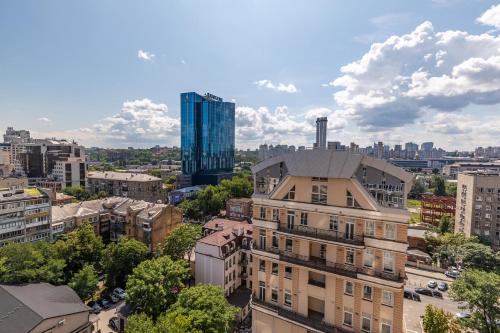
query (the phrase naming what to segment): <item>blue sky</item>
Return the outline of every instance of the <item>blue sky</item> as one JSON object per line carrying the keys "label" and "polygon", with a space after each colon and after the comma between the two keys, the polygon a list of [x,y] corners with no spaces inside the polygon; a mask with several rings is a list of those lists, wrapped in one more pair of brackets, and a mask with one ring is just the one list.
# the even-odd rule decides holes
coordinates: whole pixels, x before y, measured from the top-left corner
{"label": "blue sky", "polygon": [[500,83],[493,74],[500,73],[500,9],[494,1],[455,0],[411,1],[105,1],[2,1],[0,7],[0,128],[11,126],[30,129],[35,135],[74,138],[89,146],[123,147],[179,144],[179,93],[186,91],[210,92],[237,103],[237,147],[256,147],[261,143],[312,144],[314,134],[313,121],[317,115],[329,115],[329,139],[366,145],[376,140],[382,140],[391,144],[412,141],[421,142],[431,139],[448,149],[471,149],[478,145],[497,145],[500,132]]}

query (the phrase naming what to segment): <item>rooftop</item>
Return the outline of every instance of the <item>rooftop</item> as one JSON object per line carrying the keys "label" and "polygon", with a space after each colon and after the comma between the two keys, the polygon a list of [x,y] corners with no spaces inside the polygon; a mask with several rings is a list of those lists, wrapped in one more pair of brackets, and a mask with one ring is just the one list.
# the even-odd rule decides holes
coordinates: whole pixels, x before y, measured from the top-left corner
{"label": "rooftop", "polygon": [[150,175],[138,173],[116,172],[106,171],[108,172],[89,172],[88,177],[86,178],[93,179],[105,179],[121,181],[133,181],[140,182],[157,181],[161,181],[161,179]]}
{"label": "rooftop", "polygon": [[237,238],[237,232],[241,232],[242,235],[246,235],[251,238],[251,233],[254,226],[245,221],[239,221],[226,219],[216,218],[206,223],[204,226],[205,229],[211,229],[216,231],[206,236],[199,240],[200,243],[221,247],[230,242]]}
{"label": "rooftop", "polygon": [[24,189],[14,189],[12,190],[4,189],[0,191],[0,202],[5,202],[9,201],[22,200],[43,197],[47,196],[46,194],[35,187],[29,187]]}

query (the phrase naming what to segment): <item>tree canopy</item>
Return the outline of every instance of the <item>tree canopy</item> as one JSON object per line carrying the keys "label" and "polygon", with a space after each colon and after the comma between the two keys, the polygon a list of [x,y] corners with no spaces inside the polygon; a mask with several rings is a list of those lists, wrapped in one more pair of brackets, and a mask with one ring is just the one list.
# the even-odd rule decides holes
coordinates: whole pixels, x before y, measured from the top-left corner
{"label": "tree canopy", "polygon": [[425,333],[459,333],[462,331],[460,326],[454,318],[452,314],[446,313],[443,309],[435,307],[430,304],[426,304],[422,322],[423,328]]}
{"label": "tree canopy", "polygon": [[129,276],[126,284],[127,294],[127,303],[137,312],[142,312],[150,316],[155,319],[169,308],[176,301],[179,291],[184,287],[184,283],[189,276],[189,272],[186,261],[173,261],[169,256],[162,256],[157,258],[149,260],[145,260],[133,269],[133,273]]}
{"label": "tree canopy", "polygon": [[98,282],[98,277],[95,270],[93,266],[87,264],[78,272],[73,276],[68,284],[78,295],[81,299],[86,300],[92,297],[96,291]]}
{"label": "tree canopy", "polygon": [[79,186],[72,187],[68,186],[63,191],[64,194],[70,195],[74,197],[79,201],[95,200],[96,199],[100,198],[104,198],[107,196],[106,192],[99,192],[98,194],[94,194],[88,191],[85,187]]}
{"label": "tree canopy", "polygon": [[206,284],[200,284],[193,287],[182,290],[176,302],[170,309],[167,314],[167,332],[187,332],[192,333],[197,332],[214,333],[231,332],[233,328],[235,319],[238,309],[230,305],[227,301],[224,295],[224,291],[220,287]]}
{"label": "tree canopy", "polygon": [[138,314],[133,314],[127,318],[127,324],[125,328],[125,333],[159,333],[156,328],[155,324],[151,318],[143,313]]}
{"label": "tree canopy", "polygon": [[163,248],[163,254],[169,256],[175,260],[183,259],[186,255],[190,258],[191,253],[195,246],[197,241],[201,238],[202,232],[201,226],[194,224],[182,224],[176,228],[166,237]]}
{"label": "tree canopy", "polygon": [[146,259],[149,251],[146,245],[139,241],[126,237],[121,237],[118,242],[109,244],[104,251],[103,260],[103,267],[106,274],[106,284],[108,288],[120,287],[124,287],[127,277],[139,263]]}
{"label": "tree canopy", "polygon": [[462,303],[464,307],[472,313],[471,318],[466,321],[461,322],[464,326],[475,329],[482,333],[493,333],[497,332],[497,325],[496,320],[500,315],[500,275],[493,272],[486,272],[474,269],[463,271],[459,278],[450,286],[450,297],[455,301]]}

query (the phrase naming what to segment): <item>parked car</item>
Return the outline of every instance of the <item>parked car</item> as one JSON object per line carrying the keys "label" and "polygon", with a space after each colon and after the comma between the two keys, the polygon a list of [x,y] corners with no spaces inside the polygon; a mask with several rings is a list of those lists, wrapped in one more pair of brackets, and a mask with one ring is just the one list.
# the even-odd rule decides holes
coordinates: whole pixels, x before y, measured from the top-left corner
{"label": "parked car", "polygon": [[460,274],[458,270],[447,270],[444,274],[449,277],[455,279],[460,275],[458,274]]}
{"label": "parked car", "polygon": [[101,306],[97,303],[93,303],[91,306],[91,313],[95,314],[99,314],[102,310]]}
{"label": "parked car", "polygon": [[447,291],[448,289],[448,284],[444,282],[439,282],[438,285],[438,290],[443,291]]}
{"label": "parked car", "polygon": [[108,299],[103,299],[99,301],[100,305],[103,309],[107,309],[110,308],[111,304]]}
{"label": "parked car", "polygon": [[109,321],[108,325],[113,331],[118,332],[119,330],[120,321],[118,317],[112,317]]}
{"label": "parked car", "polygon": [[471,315],[469,313],[465,312],[459,312],[455,314],[455,317],[459,319],[466,319],[470,318]]}
{"label": "parked car", "polygon": [[431,279],[428,283],[428,287],[431,288],[436,288],[437,286],[437,285],[436,281],[432,280]]}
{"label": "parked car", "polygon": [[442,294],[440,292],[436,291],[432,291],[432,296],[438,298],[443,298]]}
{"label": "parked car", "polygon": [[416,293],[428,296],[433,296],[432,292],[433,291],[427,288],[416,288],[415,291]]}
{"label": "parked car", "polygon": [[117,295],[113,294],[111,294],[110,297],[110,299],[112,303],[116,303],[120,301],[120,299]]}
{"label": "parked car", "polygon": [[404,290],[404,297],[408,299],[420,302],[421,301],[420,296],[416,293],[410,290]]}
{"label": "parked car", "polygon": [[113,292],[113,295],[117,296],[118,298],[123,300],[124,298],[125,300],[126,294],[126,293],[124,289],[120,288],[115,288]]}

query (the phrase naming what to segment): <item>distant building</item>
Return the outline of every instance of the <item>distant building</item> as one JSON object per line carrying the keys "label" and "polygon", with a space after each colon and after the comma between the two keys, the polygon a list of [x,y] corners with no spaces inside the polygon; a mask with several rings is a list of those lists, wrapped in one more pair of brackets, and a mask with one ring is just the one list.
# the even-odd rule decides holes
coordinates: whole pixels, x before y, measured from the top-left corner
{"label": "distant building", "polygon": [[431,151],[433,149],[434,143],[432,142],[425,142],[421,144],[421,150],[424,151]]}
{"label": "distant building", "polygon": [[423,169],[429,168],[429,164],[427,160],[404,159],[403,159],[392,159],[388,161],[392,164],[402,168],[406,170],[410,170]]}
{"label": "distant building", "polygon": [[90,314],[90,308],[85,305],[74,291],[69,286],[56,286],[46,283],[29,283],[31,284],[13,285],[0,285],[0,307],[2,310],[2,320],[0,320],[0,332],[11,333],[40,333],[44,332],[57,333],[89,333],[93,331],[89,320]]}
{"label": "distant building", "polygon": [[0,189],[11,189],[9,190],[18,189],[23,189],[27,187],[28,187],[28,179],[24,177],[0,177]]}
{"label": "distant building", "polygon": [[171,205],[151,203],[145,201],[119,197],[113,197],[104,199],[86,201],[52,207],[52,231],[55,239],[62,234],[73,230],[84,223],[88,223],[92,225],[96,234],[101,236],[104,241],[114,241],[124,236],[133,238],[146,244],[150,251],[154,251],[158,245],[162,245],[165,238],[172,230],[182,223],[182,210]]}
{"label": "distant building", "polygon": [[252,218],[252,199],[248,198],[232,198],[226,201],[226,216],[231,219],[240,220],[244,220]]}
{"label": "distant building", "polygon": [[252,256],[250,253],[252,238],[252,225],[244,221],[237,221],[217,218],[210,221],[203,226],[203,231],[204,237],[197,242],[195,249],[196,262],[195,277],[196,284],[204,283],[213,284],[222,287],[229,302],[240,308],[239,321],[241,321],[247,316],[250,311],[250,303],[252,283]]}
{"label": "distant building", "polygon": [[97,194],[100,192],[104,192],[109,196],[120,196],[140,200],[144,200],[150,202],[165,201],[165,197],[163,192],[161,179],[150,175],[144,174],[113,172],[108,171],[106,172],[90,172],[88,175],[88,181],[87,185],[88,189],[91,193]]}
{"label": "distant building", "polygon": [[235,103],[225,102],[219,97],[207,93],[203,96],[193,92],[181,93],[181,142],[182,174],[192,175],[193,185],[208,184],[217,184],[222,179],[231,177],[234,165],[235,141]]}
{"label": "distant building", "polygon": [[458,174],[464,172],[485,170],[487,171],[500,172],[500,162],[496,161],[497,162],[475,162],[465,161],[463,162],[458,162],[451,164],[445,165],[443,168],[443,175],[447,176],[447,178],[456,180],[458,178]]}
{"label": "distant building", "polygon": [[6,190],[0,190],[0,246],[4,245],[8,242],[32,242],[40,240],[51,240],[51,230],[50,226],[51,214],[51,205],[49,195],[38,188],[24,188],[26,189]]}
{"label": "distant building", "polygon": [[326,149],[327,147],[327,125],[328,121],[327,117],[320,117],[316,119],[316,140],[315,147],[319,149]]}
{"label": "distant building", "polygon": [[26,130],[14,130],[13,127],[8,127],[5,134],[3,136],[4,142],[7,143],[26,143],[30,142],[31,138],[30,137],[30,132]]}
{"label": "distant building", "polygon": [[462,232],[467,236],[477,236],[481,239],[489,242],[495,250],[500,250],[500,211],[497,204],[500,200],[500,172],[472,171],[458,174],[456,210],[455,217],[455,232]]}
{"label": "distant building", "polygon": [[198,186],[193,186],[185,187],[178,189],[172,191],[168,193],[168,202],[173,205],[177,205],[183,201],[185,200],[193,197],[203,189],[205,187],[201,186],[197,185]]}
{"label": "distant building", "polygon": [[428,223],[437,226],[443,216],[447,216],[453,221],[455,217],[456,203],[456,198],[452,197],[429,195],[423,194],[421,202],[421,222]]}

